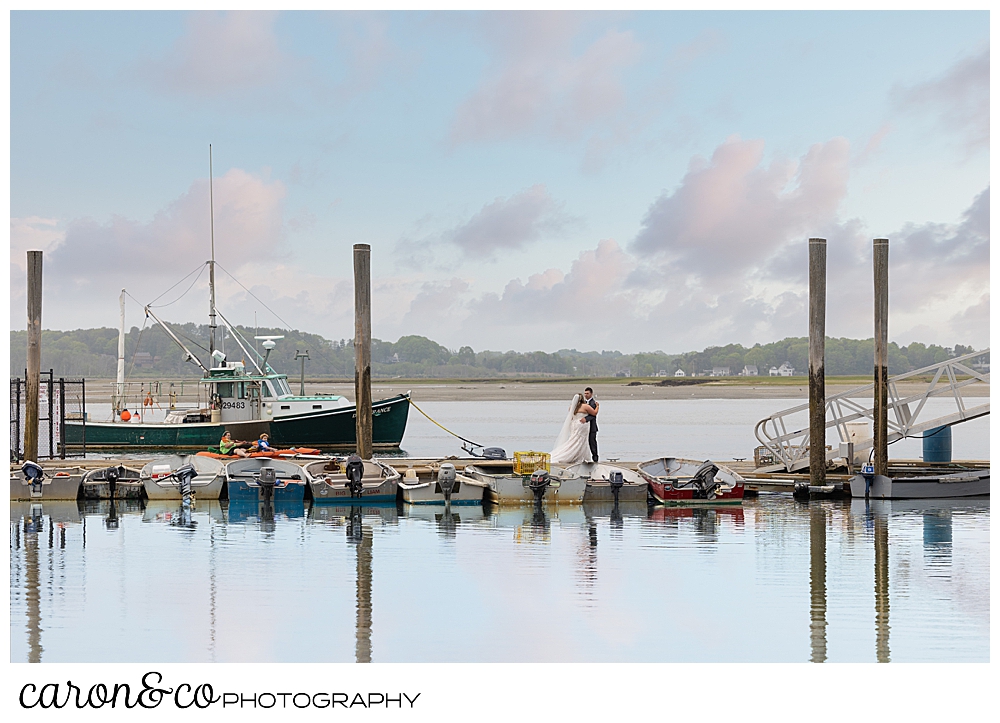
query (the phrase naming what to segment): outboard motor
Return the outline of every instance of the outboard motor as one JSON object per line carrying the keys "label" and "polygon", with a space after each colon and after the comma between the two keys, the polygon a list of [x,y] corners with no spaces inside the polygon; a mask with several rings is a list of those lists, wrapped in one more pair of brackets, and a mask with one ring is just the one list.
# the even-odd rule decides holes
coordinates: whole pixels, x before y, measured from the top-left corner
{"label": "outboard motor", "polygon": [[540,506],[546,490],[549,486],[551,480],[550,475],[546,470],[537,470],[531,474],[526,486],[532,491],[536,505]]}
{"label": "outboard motor", "polygon": [[617,507],[619,502],[619,495],[621,490],[624,485],[624,478],[621,471],[615,471],[610,474],[609,481],[614,500],[615,507]]}
{"label": "outboard motor", "polygon": [[437,482],[444,496],[446,504],[450,504],[452,494],[460,484],[456,478],[456,471],[454,465],[450,463],[443,463],[438,470],[437,478]]}
{"label": "outboard motor", "polygon": [[506,453],[503,448],[495,447],[487,447],[483,449],[482,457],[485,459],[500,460],[507,459]]}
{"label": "outboard motor", "polygon": [[692,482],[695,488],[695,497],[699,499],[706,499],[712,494],[719,485],[715,481],[715,476],[718,471],[718,467],[710,461],[706,461],[695,473],[693,477]]}
{"label": "outboard motor", "polygon": [[172,474],[178,481],[179,491],[185,504],[190,504],[192,493],[192,480],[197,474],[195,467],[191,464],[186,464],[177,469]]}
{"label": "outboard motor", "polygon": [[345,473],[347,478],[347,485],[350,490],[352,498],[361,498],[363,487],[362,481],[364,473],[364,464],[360,457],[356,455],[351,455],[348,459],[345,469]]}
{"label": "outboard motor", "polygon": [[42,486],[45,475],[42,467],[33,461],[25,461],[21,469],[24,476],[30,485],[30,497],[42,497]]}
{"label": "outboard motor", "polygon": [[263,502],[269,502],[273,499],[274,491],[277,480],[275,468],[265,466],[260,469],[258,480],[261,495]]}
{"label": "outboard motor", "polygon": [[125,472],[124,467],[116,466],[118,467],[109,467],[104,470],[103,473],[104,478],[108,485],[109,494],[109,498],[114,500],[116,495],[116,487],[119,480],[123,477]]}

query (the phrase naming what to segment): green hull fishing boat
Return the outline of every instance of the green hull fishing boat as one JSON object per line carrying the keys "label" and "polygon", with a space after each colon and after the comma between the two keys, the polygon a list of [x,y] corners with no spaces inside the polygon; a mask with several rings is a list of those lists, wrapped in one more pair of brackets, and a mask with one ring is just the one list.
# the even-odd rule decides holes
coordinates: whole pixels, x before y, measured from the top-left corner
{"label": "green hull fishing boat", "polygon": [[[111,419],[105,422],[93,422],[83,419],[66,419],[63,434],[68,448],[104,449],[205,450],[218,444],[227,430],[235,440],[253,441],[266,432],[273,448],[304,447],[328,450],[348,450],[356,447],[355,405],[341,395],[292,395],[286,375],[276,373],[268,364],[268,358],[281,336],[258,336],[265,351],[263,357],[216,308],[214,234],[213,228],[212,255],[208,262],[210,302],[209,325],[209,367],[190,351],[167,324],[157,317],[148,304],[144,309],[146,316],[153,318],[185,353],[185,360],[195,364],[202,370],[200,402],[196,408],[180,409],[172,406],[163,420],[138,422],[125,413],[125,338],[124,289],[120,298],[120,326],[117,376]],[[405,431],[410,403],[409,392],[372,403],[373,445],[376,449],[398,449]],[[217,313],[254,369],[248,369],[243,361],[228,362],[225,353],[216,347]],[[211,152],[210,148],[210,191],[211,187]]]}
{"label": "green hull fishing boat", "polygon": [[[228,430],[234,439],[253,440],[267,432],[274,447],[309,447],[334,450],[353,450],[356,445],[355,409],[353,404],[334,409],[313,411],[270,419],[164,423],[89,422],[85,424],[79,420],[66,420],[64,434],[69,448],[84,446],[88,449],[118,449],[203,450],[218,444],[223,433]],[[403,394],[373,403],[373,446],[377,449],[398,449],[405,431],[408,416],[409,394]],[[339,400],[344,397],[294,397],[280,400],[280,406],[301,402],[310,403]]]}

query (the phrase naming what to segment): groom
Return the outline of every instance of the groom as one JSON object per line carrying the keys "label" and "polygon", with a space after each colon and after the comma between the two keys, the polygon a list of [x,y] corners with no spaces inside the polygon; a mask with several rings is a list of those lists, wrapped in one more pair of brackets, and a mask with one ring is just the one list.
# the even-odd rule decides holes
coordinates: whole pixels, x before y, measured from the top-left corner
{"label": "groom", "polygon": [[599,411],[599,403],[593,396],[593,388],[587,387],[584,392],[584,403],[588,405],[593,409],[592,413],[584,417],[580,423],[590,423],[589,438],[589,444],[592,455],[593,462],[598,462],[598,457],[597,434],[598,430],[596,418]]}

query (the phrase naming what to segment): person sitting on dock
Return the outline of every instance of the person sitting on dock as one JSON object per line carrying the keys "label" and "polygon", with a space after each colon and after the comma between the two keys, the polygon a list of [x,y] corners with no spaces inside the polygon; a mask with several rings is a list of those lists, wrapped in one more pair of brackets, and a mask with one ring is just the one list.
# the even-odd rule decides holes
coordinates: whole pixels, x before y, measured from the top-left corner
{"label": "person sitting on dock", "polygon": [[269,443],[268,438],[269,438],[267,433],[261,433],[259,439],[252,444],[251,451],[256,452],[265,452],[273,450],[273,449]]}
{"label": "person sitting on dock", "polygon": [[248,443],[240,441],[234,441],[231,437],[230,432],[225,431],[219,444],[219,452],[223,455],[229,455],[234,454],[237,456],[244,457],[249,456],[244,448]]}

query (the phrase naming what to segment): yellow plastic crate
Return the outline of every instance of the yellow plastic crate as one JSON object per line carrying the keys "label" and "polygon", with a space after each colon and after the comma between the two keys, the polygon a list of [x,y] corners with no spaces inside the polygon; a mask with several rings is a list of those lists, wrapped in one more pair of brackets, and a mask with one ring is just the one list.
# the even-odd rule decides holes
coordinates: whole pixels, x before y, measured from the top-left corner
{"label": "yellow plastic crate", "polygon": [[550,457],[549,453],[530,451],[525,451],[521,452],[514,452],[514,457],[513,468],[514,474],[523,475],[529,475],[538,470],[542,469],[549,473],[550,469]]}

